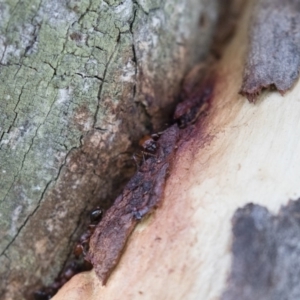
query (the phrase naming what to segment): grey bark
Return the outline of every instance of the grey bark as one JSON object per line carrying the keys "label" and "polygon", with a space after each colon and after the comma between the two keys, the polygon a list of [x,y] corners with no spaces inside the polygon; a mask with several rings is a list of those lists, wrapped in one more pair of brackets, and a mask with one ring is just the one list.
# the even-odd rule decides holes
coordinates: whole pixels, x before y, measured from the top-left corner
{"label": "grey bark", "polygon": [[271,0],[258,0],[252,14],[252,20],[249,32],[249,48],[246,60],[247,62],[244,72],[241,93],[247,97],[250,102],[255,102],[262,89],[270,88],[274,87],[283,94],[294,85],[299,76],[300,64],[299,46],[300,38],[300,33],[299,29],[300,25],[300,3],[296,0],[283,1],[279,0],[275,1]]}
{"label": "grey bark", "polygon": [[273,215],[264,207],[253,204],[249,204],[237,210],[233,218],[233,243],[232,247],[233,257],[231,270],[227,289],[222,298],[224,300],[240,299],[247,300],[253,299],[264,300],[272,299],[273,300],[286,299],[290,300],[299,299],[300,295],[299,279],[300,275],[299,261],[300,247],[300,233],[299,229],[300,221],[300,200],[295,201],[290,201],[287,205],[282,207],[277,215]]}
{"label": "grey bark", "polygon": [[114,0],[66,1],[32,0],[23,2],[9,0],[0,2],[0,208],[0,299],[25,299],[36,286],[49,284],[57,274],[70,254],[74,243],[87,220],[87,212],[97,204],[108,205],[135,169],[131,157],[133,146],[143,134],[160,129],[173,109],[180,87],[181,80],[190,67],[204,56],[208,49],[218,12],[217,1],[205,0],[126,1]]}

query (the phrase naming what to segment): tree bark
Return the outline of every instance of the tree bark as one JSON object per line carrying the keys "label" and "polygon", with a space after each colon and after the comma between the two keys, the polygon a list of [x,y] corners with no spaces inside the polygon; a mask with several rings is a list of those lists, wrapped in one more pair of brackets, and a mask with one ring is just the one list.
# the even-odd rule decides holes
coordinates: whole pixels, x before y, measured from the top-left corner
{"label": "tree bark", "polygon": [[131,235],[119,263],[104,286],[94,270],[76,276],[61,289],[54,299],[90,299],[219,299],[228,300],[237,299],[299,299],[299,240],[299,200],[300,192],[299,184],[300,170],[299,152],[300,146],[298,137],[300,108],[299,95],[300,84],[298,80],[292,90],[283,95],[276,91],[263,92],[255,103],[249,103],[245,97],[239,94],[247,51],[247,35],[251,10],[251,2],[239,22],[237,34],[226,48],[222,58],[216,65],[211,79],[214,84],[213,94],[205,114],[200,115],[194,124],[182,129],[162,198],[161,205],[151,215],[140,222]]}
{"label": "tree bark", "polygon": [[87,222],[88,211],[97,205],[108,207],[136,168],[130,157],[138,140],[143,134],[160,129],[169,118],[176,103],[182,80],[187,71],[207,53],[218,15],[218,1],[195,0],[175,1],[119,0],[65,1],[25,1],[7,1],[0,4],[0,75],[1,79],[0,94],[1,101],[0,122],[0,200],[0,295],[0,299],[25,299],[35,287],[51,283],[70,255],[74,243]]}

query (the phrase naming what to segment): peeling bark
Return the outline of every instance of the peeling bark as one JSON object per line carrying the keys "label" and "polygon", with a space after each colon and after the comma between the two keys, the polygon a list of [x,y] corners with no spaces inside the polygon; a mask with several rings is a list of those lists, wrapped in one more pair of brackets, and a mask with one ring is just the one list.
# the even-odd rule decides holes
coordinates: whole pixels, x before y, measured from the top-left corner
{"label": "peeling bark", "polygon": [[[195,0],[175,1],[101,1],[65,1],[31,0],[26,2],[14,1],[5,1],[0,4],[0,110],[0,217],[0,299],[23,299],[25,294],[37,286],[49,284],[59,272],[71,252],[73,244],[86,224],[86,213],[96,205],[108,206],[134,171],[135,166],[131,159],[134,145],[143,134],[161,127],[168,118],[176,102],[182,78],[190,67],[202,58],[207,51],[217,17],[217,1],[200,1]],[[207,21],[205,26],[199,26],[200,15],[205,15]]]}
{"label": "peeling bark", "polygon": [[126,186],[121,194],[115,201],[112,207],[106,213],[103,219],[97,227],[95,232],[91,238],[89,252],[86,259],[92,263],[100,280],[105,284],[112,270],[118,262],[126,242],[128,238],[138,221],[150,213],[159,206],[163,194],[165,182],[170,171],[170,163],[174,154],[177,139],[179,134],[179,130],[176,124],[164,131],[162,135],[157,142],[157,153],[147,159]]}
{"label": "peeling bark", "polygon": [[289,0],[285,1],[279,0],[259,0],[253,12],[251,28],[249,34],[249,50],[247,56],[247,64],[244,71],[241,93],[247,97],[250,102],[255,102],[262,89],[274,87],[282,94],[291,88],[299,76],[300,62],[300,3],[296,0]]}
{"label": "peeling bark", "polygon": [[233,218],[233,243],[232,247],[233,257],[232,268],[229,280],[228,289],[224,294],[222,299],[226,300],[237,299],[237,298],[245,300],[252,299],[265,300],[270,299],[274,300],[285,299],[299,299],[300,295],[300,287],[298,283],[300,275],[300,232],[299,228],[300,222],[300,200],[295,201],[291,201],[284,207],[282,207],[277,215],[273,215],[264,207],[257,205],[249,204],[242,208],[237,210]]}

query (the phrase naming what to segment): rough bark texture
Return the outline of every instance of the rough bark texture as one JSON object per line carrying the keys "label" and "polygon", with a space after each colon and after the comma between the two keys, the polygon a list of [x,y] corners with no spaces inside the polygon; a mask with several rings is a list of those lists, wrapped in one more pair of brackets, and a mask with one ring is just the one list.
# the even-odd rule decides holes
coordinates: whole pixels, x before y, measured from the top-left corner
{"label": "rough bark texture", "polygon": [[269,88],[273,86],[282,93],[290,89],[297,79],[299,74],[300,64],[300,4],[298,0],[258,0],[257,4],[253,12],[251,29],[249,31],[249,49],[247,59],[247,64],[244,72],[241,93],[247,97],[253,103],[263,88]]}
{"label": "rough bark texture", "polygon": [[[299,80],[291,91],[282,96],[275,92],[265,92],[263,101],[259,101],[254,105],[238,94],[241,84],[246,52],[246,40],[250,13],[249,8],[239,24],[237,34],[228,46],[221,60],[216,67],[215,85],[212,98],[209,102],[209,110],[183,131],[190,133],[181,136],[169,177],[166,182],[161,206],[147,218],[139,223],[130,236],[125,250],[117,266],[112,273],[106,285],[102,285],[94,271],[77,275],[61,289],[54,299],[59,300],[146,299],[173,300],[190,299],[212,300],[221,299],[230,286],[229,276],[234,258],[232,251],[233,238],[232,231],[232,217],[238,209],[250,203],[261,206],[258,210],[266,215],[263,222],[268,223],[273,217],[275,222],[286,219],[288,223],[282,222],[279,231],[293,234],[283,237],[283,248],[279,247],[278,252],[282,250],[293,255],[292,260],[286,265],[288,258],[279,262],[285,275],[294,270],[289,265],[293,259],[298,262],[297,254],[299,247],[298,216],[291,212],[300,210],[292,203],[288,205],[290,199],[300,199],[300,144],[299,140],[300,124],[299,120],[300,110],[300,84]],[[285,289],[289,294],[282,295],[281,299],[290,299],[293,290]],[[272,261],[267,254],[260,251],[258,259],[263,256]],[[298,284],[300,278],[295,273],[297,281],[292,283],[295,288]],[[243,279],[247,276],[248,270],[243,269]],[[288,283],[290,274],[284,277]],[[239,295],[233,299],[244,299]],[[266,252],[272,253],[269,247]]]}
{"label": "rough bark texture", "polygon": [[[196,0],[174,1],[120,0],[65,1],[2,1],[0,5],[0,116],[0,202],[0,299],[23,299],[25,293],[32,287],[50,283],[60,270],[71,250],[72,241],[76,239],[85,221],[86,212],[96,204],[107,205],[117,194],[121,185],[132,173],[134,166],[131,160],[132,144],[142,135],[152,129],[156,130],[167,120],[176,99],[184,74],[207,50],[217,16],[217,1],[200,1]],[[198,21],[204,16],[206,20],[205,25]]]}
{"label": "rough bark texture", "polygon": [[150,213],[159,206],[164,190],[165,182],[170,171],[170,165],[174,152],[179,132],[177,124],[176,124],[164,131],[157,144],[157,152],[147,159],[126,186],[121,194],[115,201],[113,205],[105,214],[103,219],[97,227],[91,239],[89,252],[86,259],[92,263],[101,282],[105,284],[114,267],[118,262],[126,242],[128,238],[138,221]]}

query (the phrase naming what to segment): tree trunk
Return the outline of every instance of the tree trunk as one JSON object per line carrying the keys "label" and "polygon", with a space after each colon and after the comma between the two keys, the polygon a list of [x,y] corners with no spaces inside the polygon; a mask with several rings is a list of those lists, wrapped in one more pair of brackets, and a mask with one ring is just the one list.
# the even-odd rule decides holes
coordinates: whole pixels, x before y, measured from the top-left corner
{"label": "tree trunk", "polygon": [[131,156],[140,137],[148,132],[160,130],[169,119],[177,101],[181,82],[187,71],[207,53],[218,16],[218,0],[150,1],[115,0],[69,1],[7,1],[0,4],[0,75],[1,79],[0,94],[1,101],[0,120],[0,177],[0,238],[0,299],[19,299],[30,298],[31,293],[37,286],[50,284],[66,262],[80,233],[87,223],[88,211],[98,205],[107,208],[136,169]]}
{"label": "tree trunk", "polygon": [[[239,94],[242,84],[242,76],[246,58],[247,40],[251,7],[251,2],[239,22],[237,31],[233,39],[225,48],[222,59],[217,63],[209,80],[202,83],[207,86],[207,81],[214,87],[205,112],[199,116],[195,123],[180,129],[170,168],[170,172],[162,195],[161,204],[151,215],[140,222],[133,231],[119,262],[104,286],[99,279],[99,265],[89,272],[77,275],[61,289],[54,299],[87,299],[91,300],[108,299],[221,299],[226,300],[247,299],[299,299],[300,240],[299,229],[300,201],[289,201],[298,199],[300,195],[299,126],[300,105],[299,98],[300,82],[296,83],[292,90],[282,95],[276,91],[263,92],[254,103],[249,103],[245,97]],[[186,108],[194,100],[186,99]],[[97,248],[100,253],[106,249]],[[202,86],[198,91],[206,91]]]}

